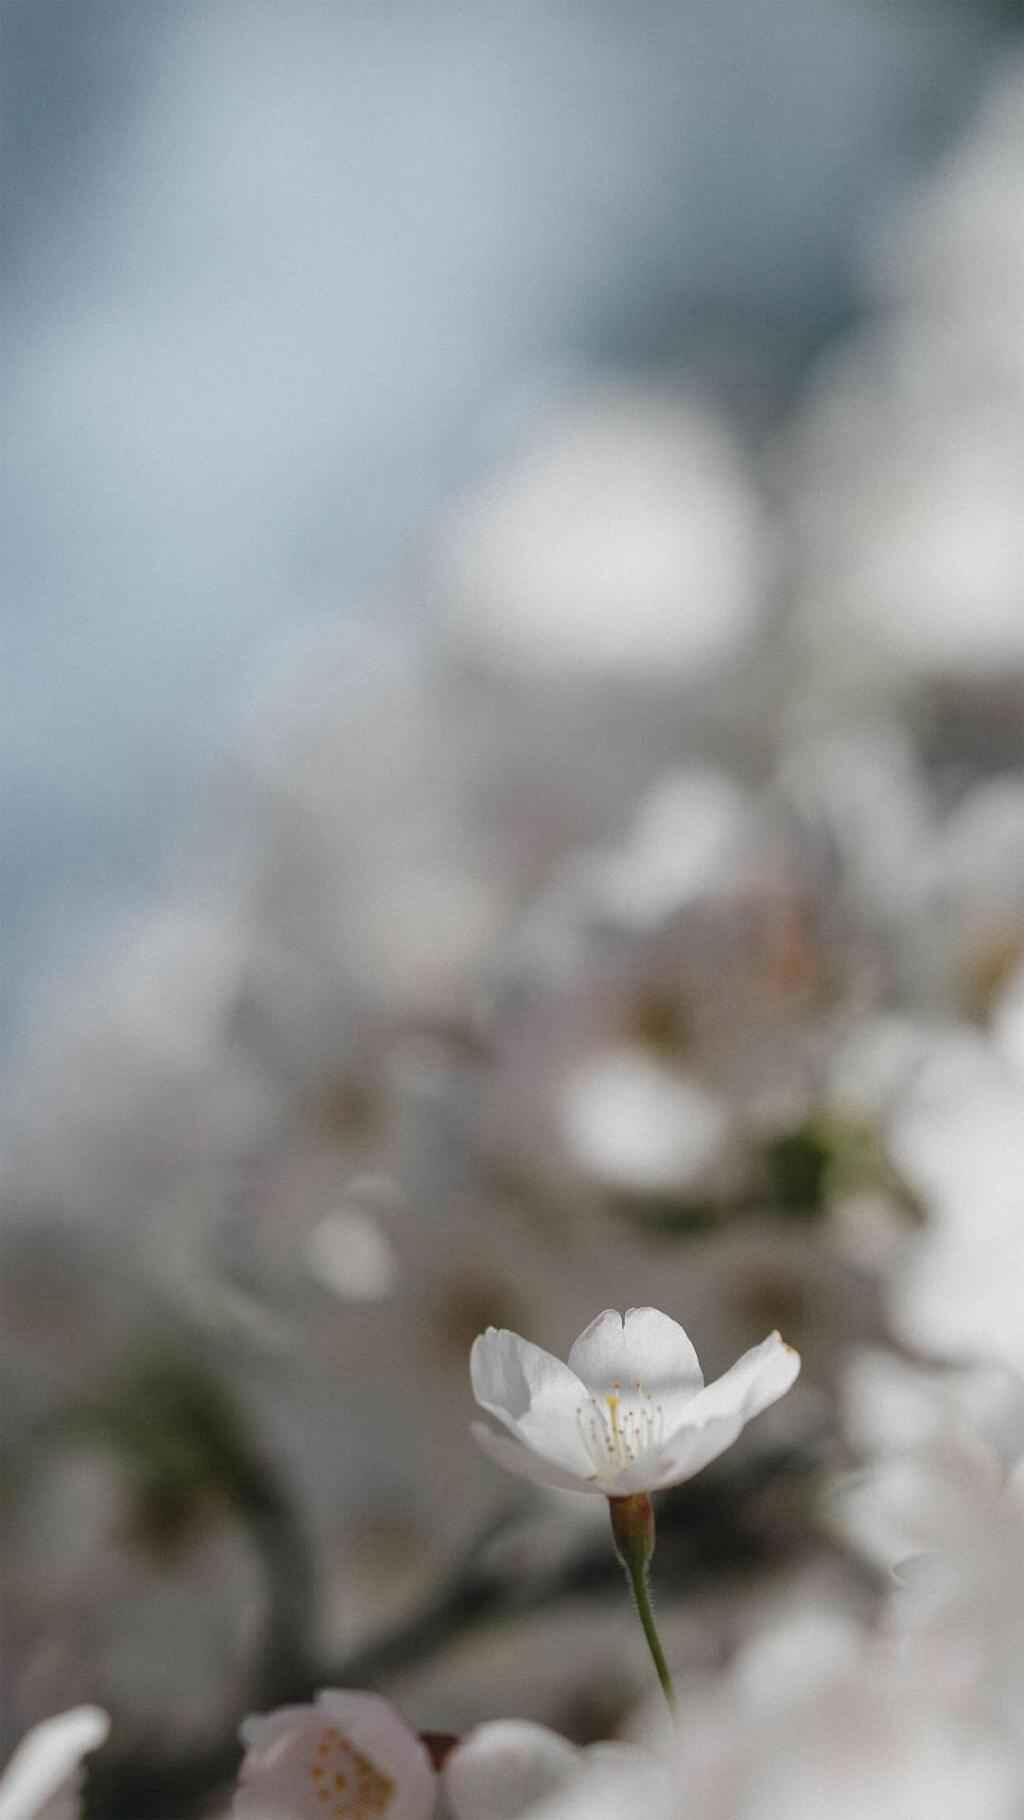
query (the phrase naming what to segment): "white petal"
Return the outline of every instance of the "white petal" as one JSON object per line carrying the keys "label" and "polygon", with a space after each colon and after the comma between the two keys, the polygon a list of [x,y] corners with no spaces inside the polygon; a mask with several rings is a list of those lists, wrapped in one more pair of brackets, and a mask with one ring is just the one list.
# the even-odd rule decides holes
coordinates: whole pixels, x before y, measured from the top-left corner
{"label": "white petal", "polygon": [[313,1710],[310,1706],[296,1706],[277,1708],[270,1713],[246,1715],[239,1727],[239,1736],[246,1749],[246,1768],[265,1768],[274,1761],[279,1745],[283,1747],[301,1725],[305,1724]]}
{"label": "white petal", "polygon": [[526,1721],[506,1720],[479,1725],[453,1750],[444,1768],[444,1787],[456,1820],[517,1820],[538,1801],[551,1794],[580,1772],[583,1762],[582,1753],[561,1736],[543,1726]]}
{"label": "white petal", "polygon": [[800,1355],[775,1332],[745,1353],[726,1373],[703,1389],[682,1412],[684,1426],[702,1425],[710,1419],[738,1414],[742,1426],[786,1393],[798,1376],[801,1364]]}
{"label": "white petal", "polygon": [[315,1705],[290,1707],[245,1720],[241,1733],[247,1748],[232,1809],[235,1820],[323,1820],[333,1812],[328,1791],[355,1793],[357,1782],[369,1782],[375,1820],[432,1820],[438,1780],[423,1743],[384,1698],[370,1693],[329,1690],[319,1694]]}
{"label": "white petal", "polygon": [[76,1776],[84,1755],[102,1744],[108,1735],[110,1722],[107,1714],[96,1706],[80,1706],[45,1721],[31,1729],[17,1747],[0,1782],[0,1820],[29,1820],[42,1815],[48,1804],[64,1794],[72,1794],[72,1812],[78,1808],[76,1794],[67,1787]]}
{"label": "white petal", "polygon": [[735,1442],[745,1425],[743,1417],[737,1413],[715,1417],[700,1427],[684,1425],[659,1452],[655,1462],[647,1467],[644,1489],[654,1491],[682,1483],[693,1477]]}
{"label": "white petal", "polygon": [[636,1044],[599,1053],[572,1070],[560,1094],[560,1123],[567,1146],[581,1169],[611,1189],[657,1194],[692,1190],[721,1157],[731,1135],[729,1112],[718,1098]]}
{"label": "white petal", "polygon": [[593,1464],[589,1462],[587,1476],[567,1472],[530,1449],[522,1442],[509,1436],[498,1435],[481,1423],[473,1423],[470,1430],[483,1451],[498,1464],[509,1471],[548,1488],[581,1492],[595,1492],[602,1489],[595,1481]]}
{"label": "white petal", "polygon": [[642,1814],[649,1820],[658,1813],[675,1818],[679,1810],[677,1778],[670,1761],[662,1754],[629,1742],[616,1740],[598,1742],[583,1749],[585,1768],[607,1787],[620,1787],[625,1797],[620,1810]]}
{"label": "white petal", "polygon": [[616,1310],[606,1310],[595,1318],[577,1339],[569,1352],[569,1367],[589,1388],[604,1390],[619,1385],[628,1389],[639,1383],[655,1398],[669,1391],[696,1393],[704,1383],[697,1355],[685,1330],[670,1317],[653,1308],[634,1308],[621,1315]]}
{"label": "white petal", "polygon": [[587,1391],[568,1365],[512,1332],[490,1328],[473,1343],[470,1358],[471,1381],[476,1401],[542,1457],[570,1473],[586,1476],[593,1468],[579,1431],[578,1412],[587,1399]]}
{"label": "white petal", "polygon": [[612,1752],[605,1747],[600,1751],[586,1752],[587,1761],[583,1772],[536,1806],[531,1814],[531,1820],[624,1820],[624,1816],[641,1815],[644,1820],[677,1820],[681,1805],[677,1778],[665,1767],[643,1760],[644,1753]]}

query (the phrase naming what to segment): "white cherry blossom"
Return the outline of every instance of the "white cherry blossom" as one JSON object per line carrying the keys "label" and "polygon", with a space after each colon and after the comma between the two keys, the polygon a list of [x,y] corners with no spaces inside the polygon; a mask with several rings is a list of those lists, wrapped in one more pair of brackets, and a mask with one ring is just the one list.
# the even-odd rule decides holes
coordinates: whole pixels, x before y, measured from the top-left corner
{"label": "white cherry blossom", "polygon": [[332,1690],[320,1693],[315,1704],[283,1708],[245,1721],[241,1734],[247,1747],[232,1810],[233,1820],[430,1820],[441,1810],[453,1820],[516,1820],[602,1760],[643,1761],[643,1753],[629,1745],[602,1745],[583,1750],[543,1725],[513,1718],[481,1724],[460,1740],[446,1740],[437,1756],[386,1700],[369,1692]]}
{"label": "white cherry blossom", "polygon": [[748,1421],[790,1389],[800,1369],[800,1356],[775,1333],[746,1353],[719,1379],[705,1386],[695,1350],[681,1325],[652,1307],[600,1313],[574,1342],[566,1364],[510,1331],[490,1328],[473,1342],[470,1364],[472,1387],[478,1404],[511,1432],[504,1436],[477,1422],[472,1429],[482,1448],[500,1465],[546,1486],[614,1497],[659,1490],[689,1479],[734,1442]]}
{"label": "white cherry blossom", "polygon": [[233,1820],[432,1820],[438,1780],[426,1746],[387,1701],[373,1693],[330,1690],[321,1692],[313,1705],[286,1707],[245,1720],[241,1733],[246,1749],[232,1810]]}

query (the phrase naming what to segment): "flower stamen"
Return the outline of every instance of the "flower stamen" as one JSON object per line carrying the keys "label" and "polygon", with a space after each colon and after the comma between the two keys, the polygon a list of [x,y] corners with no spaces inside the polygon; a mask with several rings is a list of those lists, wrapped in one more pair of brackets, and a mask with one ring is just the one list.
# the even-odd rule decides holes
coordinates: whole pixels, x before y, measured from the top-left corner
{"label": "flower stamen", "polygon": [[625,1397],[617,1384],[607,1392],[592,1395],[587,1404],[577,1407],[577,1424],[582,1440],[599,1473],[627,1471],[662,1442],[664,1422],[662,1405],[655,1404],[641,1384],[637,1383]]}
{"label": "flower stamen", "polygon": [[335,1728],[330,1726],[322,1735],[311,1770],[314,1788],[321,1803],[331,1807],[325,1820],[380,1820],[390,1804],[395,1788],[393,1779]]}

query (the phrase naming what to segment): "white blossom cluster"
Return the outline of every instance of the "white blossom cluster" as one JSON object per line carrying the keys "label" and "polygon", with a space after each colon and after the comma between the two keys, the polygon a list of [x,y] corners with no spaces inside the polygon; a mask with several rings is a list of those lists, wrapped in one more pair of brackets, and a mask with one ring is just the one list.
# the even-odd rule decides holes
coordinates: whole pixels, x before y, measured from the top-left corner
{"label": "white blossom cluster", "polygon": [[[38,1021],[5,1107],[0,1164],[0,1376],[27,1465],[0,1513],[7,1729],[29,1735],[0,1786],[0,1820],[48,1815],[79,1761],[113,1716],[115,1740],[206,1743],[258,1703],[259,1665],[280,1624],[256,1526],[199,1455],[191,1416],[166,1440],[163,1401],[84,1426],[79,1404],[146,1345],[199,1364],[232,1393],[293,1499],[312,1559],[314,1645],[337,1654],[410,1617],[495,1509],[497,1475],[467,1442],[469,1347],[484,1451],[540,1485],[537,1504],[487,1554],[488,1572],[512,1587],[594,1541],[594,1498],[674,1491],[706,1466],[724,1508],[743,1465],[771,1481],[743,1536],[796,1532],[797,1545],[663,1603],[683,1722],[671,1733],[632,1710],[645,1683],[615,1612],[552,1601],[395,1673],[395,1701],[340,1688],[247,1721],[237,1820],[568,1820],[641,1811],[652,1820],[1017,1819],[1024,1811],[1024,1321],[1024,77],[1003,73],[966,141],[875,242],[870,321],[818,378],[785,445],[755,451],[713,400],[682,388],[601,384],[539,416],[517,451],[454,505],[408,586],[427,628],[401,644],[370,633],[323,641],[250,730],[209,807],[206,844]],[[636,1372],[596,1307],[671,1308]],[[608,1692],[630,1745],[577,1747]],[[39,1758],[32,1721],[69,1708]]]}

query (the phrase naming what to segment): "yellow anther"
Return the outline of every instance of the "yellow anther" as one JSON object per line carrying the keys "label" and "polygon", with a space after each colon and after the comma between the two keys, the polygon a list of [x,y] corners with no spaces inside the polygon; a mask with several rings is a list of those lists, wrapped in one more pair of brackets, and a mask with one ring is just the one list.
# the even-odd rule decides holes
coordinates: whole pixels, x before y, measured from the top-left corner
{"label": "yellow anther", "polygon": [[612,1443],[616,1451],[621,1450],[622,1440],[619,1424],[619,1413],[620,1397],[617,1392],[610,1392],[606,1397],[609,1412],[611,1427]]}

